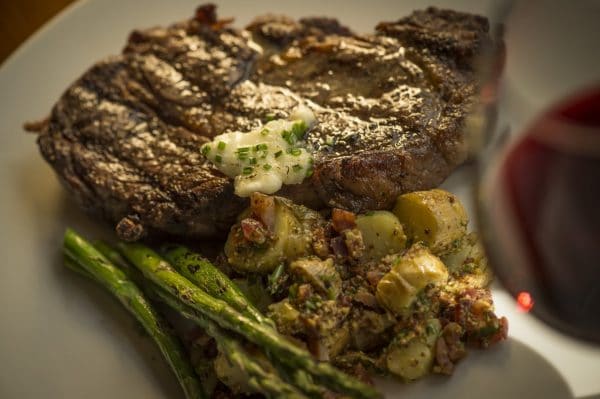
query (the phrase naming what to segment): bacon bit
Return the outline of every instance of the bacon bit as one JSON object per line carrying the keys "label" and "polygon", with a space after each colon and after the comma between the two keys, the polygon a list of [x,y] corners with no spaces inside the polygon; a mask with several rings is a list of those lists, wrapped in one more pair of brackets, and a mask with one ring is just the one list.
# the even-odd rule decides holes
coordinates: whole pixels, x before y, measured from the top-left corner
{"label": "bacon bit", "polygon": [[435,353],[436,363],[434,367],[434,372],[441,374],[449,375],[453,374],[454,366],[449,357],[447,345],[443,337],[439,337],[436,342]]}
{"label": "bacon bit", "polygon": [[298,288],[298,292],[297,299],[299,302],[303,302],[307,300],[311,295],[312,297],[312,286],[309,284],[301,284]]}
{"label": "bacon bit", "polygon": [[255,219],[249,218],[241,220],[240,224],[245,241],[246,240],[253,243],[257,244],[261,244],[265,243],[268,237],[268,233],[262,223]]}
{"label": "bacon bit", "polygon": [[384,273],[380,271],[368,271],[366,275],[367,280],[371,285],[372,287],[376,287],[381,279],[384,275],[386,273]]}
{"label": "bacon bit", "polygon": [[463,333],[462,327],[456,323],[449,323],[444,328],[440,336],[436,342],[436,352],[435,350],[436,365],[434,371],[441,374],[452,375],[454,368],[454,364],[456,363],[466,355],[466,352],[464,344],[461,340]]}
{"label": "bacon bit", "polygon": [[370,375],[364,366],[360,363],[359,363],[353,368],[352,373],[357,379],[366,384],[373,386],[374,384],[373,380],[372,380]]}
{"label": "bacon bit", "polygon": [[254,216],[261,222],[262,222],[269,232],[273,232],[275,227],[276,215],[275,202],[274,197],[266,195],[261,193],[256,192],[251,195],[250,200],[250,208]]}
{"label": "bacon bit", "polygon": [[464,332],[461,326],[456,323],[448,323],[444,328],[441,334],[446,342],[449,352],[448,351],[449,357],[452,362],[456,362],[461,359],[466,355],[466,351],[464,345],[461,340],[462,336]]}
{"label": "bacon bit", "polygon": [[344,258],[348,257],[349,254],[348,249],[346,246],[344,238],[340,236],[334,238],[330,241],[330,245],[334,255],[340,258]]}
{"label": "bacon bit", "polygon": [[361,287],[355,295],[354,297],[354,301],[358,302],[370,308],[376,308],[378,307],[378,303],[375,296],[369,292],[365,289]]}
{"label": "bacon bit", "polygon": [[345,230],[355,228],[356,226],[356,215],[351,212],[336,208],[334,208],[332,212],[332,222],[334,230],[340,233]]}
{"label": "bacon bit", "polygon": [[340,295],[339,300],[338,298],[338,303],[340,306],[347,307],[351,306],[352,302],[352,298],[350,296],[346,295]]}
{"label": "bacon bit", "polygon": [[507,318],[503,316],[499,319],[499,323],[500,325],[498,330],[489,340],[490,344],[493,344],[506,339],[508,334],[508,327],[509,327]]}

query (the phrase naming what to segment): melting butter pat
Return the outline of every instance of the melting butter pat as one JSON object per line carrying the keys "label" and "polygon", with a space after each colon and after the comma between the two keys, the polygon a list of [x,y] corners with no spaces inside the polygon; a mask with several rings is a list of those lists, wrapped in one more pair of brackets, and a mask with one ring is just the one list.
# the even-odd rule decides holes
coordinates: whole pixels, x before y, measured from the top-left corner
{"label": "melting butter pat", "polygon": [[248,197],[254,192],[269,194],[277,192],[283,185],[299,184],[307,177],[312,176],[313,159],[311,155],[303,146],[303,138],[308,128],[315,123],[315,118],[312,112],[306,107],[299,107],[291,116],[293,120],[274,120],[255,130],[248,132],[234,132],[226,133],[216,136],[213,141],[202,146],[201,150],[204,156],[216,166],[221,172],[234,179],[235,194],[241,197]]}

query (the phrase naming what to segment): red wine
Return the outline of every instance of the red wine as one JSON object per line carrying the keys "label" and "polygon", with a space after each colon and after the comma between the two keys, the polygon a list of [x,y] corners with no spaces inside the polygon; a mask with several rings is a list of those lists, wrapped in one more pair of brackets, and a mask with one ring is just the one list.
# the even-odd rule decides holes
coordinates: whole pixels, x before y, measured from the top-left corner
{"label": "red wine", "polygon": [[486,238],[496,272],[507,289],[519,299],[519,304],[526,297],[528,309],[559,328],[583,337],[600,341],[600,88],[573,97],[551,109],[534,122],[502,158],[491,182],[484,183],[487,190],[484,194],[492,205],[487,208],[489,225],[482,226],[490,233]]}

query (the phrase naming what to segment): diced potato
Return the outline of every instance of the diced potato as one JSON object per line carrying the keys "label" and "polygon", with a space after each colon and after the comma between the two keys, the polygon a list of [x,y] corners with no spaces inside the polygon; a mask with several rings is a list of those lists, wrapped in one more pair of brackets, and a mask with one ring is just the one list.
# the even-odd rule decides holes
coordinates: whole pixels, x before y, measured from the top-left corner
{"label": "diced potato", "polygon": [[347,325],[344,324],[325,334],[321,334],[319,337],[311,336],[308,339],[307,345],[310,352],[320,361],[329,361],[339,355],[347,347],[350,342],[350,331]]}
{"label": "diced potato", "polygon": [[309,210],[301,214],[299,219],[296,214],[299,207],[291,205],[288,201],[275,196],[275,219],[273,229],[273,238],[262,244],[258,244],[247,241],[244,236],[240,224],[233,225],[224,248],[225,254],[231,266],[240,272],[250,272],[265,273],[273,271],[280,263],[298,258],[310,253],[312,240],[311,235],[302,220],[307,219],[306,214]]}
{"label": "diced potato", "polygon": [[361,351],[368,351],[376,349],[384,345],[389,337],[384,333],[396,323],[396,319],[390,313],[386,312],[382,313],[369,310],[362,310],[357,316],[352,319],[351,326],[351,333],[353,347]]}
{"label": "diced potato", "polygon": [[387,367],[390,372],[408,381],[412,381],[424,376],[430,372],[432,368],[434,360],[434,346],[441,330],[441,325],[438,319],[430,319],[427,323],[424,335],[415,337],[406,342],[400,339],[392,343],[388,349],[385,358]]}
{"label": "diced potato", "polygon": [[347,325],[343,325],[336,330],[330,335],[326,336],[326,340],[325,344],[328,349],[328,354],[330,359],[334,358],[340,354],[347,347],[351,340],[350,331],[349,327]]}
{"label": "diced potato", "polygon": [[436,285],[447,282],[448,274],[446,267],[439,258],[431,254],[428,249],[420,244],[415,244],[402,256],[397,259],[389,272],[385,274],[379,282],[376,289],[376,298],[380,305],[395,314],[400,315],[406,314],[415,300],[420,291],[430,284]]}
{"label": "diced potato", "polygon": [[303,258],[293,261],[290,265],[290,271],[304,280],[308,282],[319,292],[326,295],[331,299],[337,298],[341,291],[342,285],[342,280],[340,275],[335,268],[333,259],[329,258],[324,260],[314,256]]}
{"label": "diced potato", "polygon": [[268,315],[275,323],[279,331],[284,334],[289,335],[295,334],[302,329],[300,318],[300,312],[291,304],[287,298],[279,302],[271,304],[268,309]]}
{"label": "diced potato", "polygon": [[378,260],[387,255],[401,252],[405,248],[406,238],[403,228],[398,219],[393,213],[386,211],[376,211],[368,214],[361,215],[356,218],[356,225],[361,232],[365,249],[365,257],[369,260]]}
{"label": "diced potato", "polygon": [[459,272],[463,264],[468,257],[472,249],[472,245],[468,242],[470,235],[466,235],[458,244],[457,248],[447,253],[440,257],[442,261],[446,266],[449,272],[453,274]]}
{"label": "diced potato", "polygon": [[468,285],[472,287],[487,287],[490,283],[493,277],[491,270],[488,266],[488,263],[481,243],[476,233],[470,233],[461,240],[460,244],[456,250],[444,255],[441,259],[447,267],[449,271],[455,275],[460,276],[460,280],[468,279]]}
{"label": "diced potato", "polygon": [[466,233],[468,217],[464,208],[456,196],[446,191],[439,189],[433,189],[400,195],[393,211],[402,224],[409,239],[413,242],[424,241],[434,254],[444,254],[453,248],[453,244],[462,238]]}

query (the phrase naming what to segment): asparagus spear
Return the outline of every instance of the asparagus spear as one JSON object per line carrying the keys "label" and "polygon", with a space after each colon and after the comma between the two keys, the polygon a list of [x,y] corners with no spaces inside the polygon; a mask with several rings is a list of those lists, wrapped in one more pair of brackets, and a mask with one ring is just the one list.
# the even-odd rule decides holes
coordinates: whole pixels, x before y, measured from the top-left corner
{"label": "asparagus spear", "polygon": [[141,291],[122,271],[117,268],[103,255],[71,229],[67,229],[64,238],[64,252],[67,257],[66,266],[74,270],[81,269],[80,273],[86,275],[102,285],[118,299],[130,313],[134,315],[157,345],[176,376],[182,388],[187,399],[207,398],[204,393],[194,373],[193,368],[183,350],[178,339],[170,330],[166,322],[152,307]]}
{"label": "asparagus spear", "polygon": [[164,303],[171,307],[184,317],[193,321],[205,330],[208,334],[214,338],[221,349],[229,360],[247,373],[250,378],[250,385],[258,391],[265,394],[271,398],[287,398],[302,399],[306,398],[302,393],[292,386],[281,380],[277,374],[267,372],[247,354],[238,342],[225,332],[216,324],[191,307],[183,303],[175,297],[164,290],[160,289],[156,293]]}
{"label": "asparagus spear", "polygon": [[175,271],[171,266],[152,250],[142,245],[134,243],[120,243],[118,247],[128,260],[141,271],[149,279],[178,298],[178,300],[193,308],[222,327],[240,334],[250,341],[262,347],[278,358],[289,367],[303,369],[313,376],[315,380],[330,388],[357,398],[373,398],[381,396],[375,389],[343,373],[329,364],[317,362],[305,351],[293,345],[277,333],[274,329],[259,323],[241,314],[223,301],[212,297]]}
{"label": "asparagus spear", "polygon": [[[215,339],[223,352],[231,363],[235,364],[241,369],[246,371],[250,378],[249,383],[255,389],[270,398],[279,399],[289,398],[294,399],[306,399],[304,395],[294,387],[281,380],[278,375],[267,372],[247,354],[238,342],[225,333],[221,331],[219,327],[206,319],[193,310],[188,309],[161,288],[154,285],[149,281],[145,280],[148,289],[162,301],[172,307],[180,314],[187,318],[192,319],[210,335]],[[143,276],[137,269],[131,267],[128,261],[117,251],[108,244],[102,241],[95,241],[93,246],[108,259],[139,283]],[[75,271],[90,277],[88,273],[73,262],[67,257],[65,261],[68,267]],[[209,266],[221,273],[218,269],[211,265]],[[205,258],[200,257],[203,261],[208,262]],[[223,274],[224,279],[229,279]]]}
{"label": "asparagus spear", "polygon": [[[110,245],[104,241],[100,240],[95,240],[91,243],[96,249],[118,268],[124,272],[127,275],[131,277],[143,277],[139,271],[130,265],[128,261],[115,249]],[[130,276],[133,274],[135,275],[137,272],[138,276]],[[135,282],[139,283],[139,281],[134,280]]]}
{"label": "asparagus spear", "polygon": [[[263,316],[260,311],[256,309],[231,279],[212,264],[209,260],[181,245],[165,245],[161,251],[167,261],[181,274],[212,296],[221,299],[237,310],[260,323],[273,327],[272,321],[268,318]],[[291,370],[280,362],[282,361],[276,357],[271,357],[272,361],[278,365],[279,370],[289,382],[293,383],[310,396],[319,398],[323,396],[323,389],[313,384],[310,377],[302,370]]]}
{"label": "asparagus spear", "polygon": [[221,299],[244,315],[260,323],[264,324],[273,325],[270,320],[262,315],[260,311],[254,307],[237,286],[222,272],[209,261],[200,255],[191,251],[183,246],[174,246],[170,245],[164,247],[162,251],[166,260],[181,274],[211,296]]}

